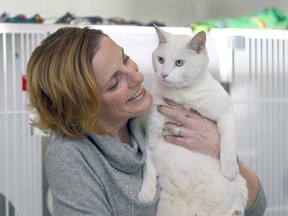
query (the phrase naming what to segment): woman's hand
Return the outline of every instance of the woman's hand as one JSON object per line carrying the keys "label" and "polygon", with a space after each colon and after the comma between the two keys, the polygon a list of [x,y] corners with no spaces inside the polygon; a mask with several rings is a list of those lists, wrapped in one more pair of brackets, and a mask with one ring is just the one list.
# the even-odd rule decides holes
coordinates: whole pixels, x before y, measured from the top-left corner
{"label": "woman's hand", "polygon": [[[220,158],[220,135],[218,131],[216,123],[202,116],[197,112],[193,110],[189,110],[181,105],[174,102],[168,99],[164,99],[168,106],[162,106],[157,109],[162,114],[167,116],[178,124],[167,122],[164,126],[164,131],[169,133],[165,137],[166,141],[200,153],[205,154],[218,159]],[[180,124],[180,129],[179,136],[173,135],[173,131],[175,127],[179,126]]]}

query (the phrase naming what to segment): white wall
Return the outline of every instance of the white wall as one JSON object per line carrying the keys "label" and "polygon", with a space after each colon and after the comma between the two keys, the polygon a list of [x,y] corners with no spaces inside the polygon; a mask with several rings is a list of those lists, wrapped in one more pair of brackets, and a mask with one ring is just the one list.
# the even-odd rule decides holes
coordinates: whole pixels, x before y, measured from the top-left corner
{"label": "white wall", "polygon": [[37,13],[46,19],[47,22],[51,22],[69,12],[77,16],[100,16],[104,18],[119,17],[129,20],[135,20],[147,23],[153,20],[163,21],[167,26],[187,26],[198,21],[219,17],[234,17],[246,15],[249,15],[264,7],[273,6],[288,14],[288,0],[228,0],[140,0],[59,0],[0,0],[0,13],[6,11],[12,16],[23,14],[27,16],[32,16]]}

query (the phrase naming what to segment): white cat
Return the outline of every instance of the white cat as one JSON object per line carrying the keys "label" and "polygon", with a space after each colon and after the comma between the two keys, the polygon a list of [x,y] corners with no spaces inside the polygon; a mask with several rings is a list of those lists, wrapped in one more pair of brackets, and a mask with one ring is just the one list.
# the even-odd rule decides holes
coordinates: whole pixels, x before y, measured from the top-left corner
{"label": "white cat", "polygon": [[[151,92],[153,96],[153,104],[147,119],[147,158],[144,170],[144,178],[142,187],[138,196],[141,201],[148,202],[155,198],[157,177],[161,186],[160,199],[158,205],[157,216],[222,216],[243,215],[248,195],[246,183],[243,177],[239,174],[237,161],[233,105],[229,95],[207,70],[209,60],[206,48],[206,35],[203,31],[198,33],[193,37],[181,35],[173,35],[155,26],[159,41],[159,45],[153,53],[153,65],[155,74]],[[164,122],[172,122],[157,111],[157,106],[165,104],[162,98],[167,98],[184,105],[187,109],[191,108],[197,111],[202,115],[216,122],[221,136],[220,146],[221,152],[220,161],[202,154],[190,151],[186,149],[166,142],[162,134]]]}

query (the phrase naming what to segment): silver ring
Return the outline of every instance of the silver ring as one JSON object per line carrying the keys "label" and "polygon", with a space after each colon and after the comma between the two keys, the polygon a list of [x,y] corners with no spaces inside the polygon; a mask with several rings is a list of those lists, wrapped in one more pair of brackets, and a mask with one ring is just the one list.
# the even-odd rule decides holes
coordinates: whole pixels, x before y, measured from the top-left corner
{"label": "silver ring", "polygon": [[173,135],[177,137],[180,136],[180,128],[181,127],[178,126],[174,127],[173,131]]}

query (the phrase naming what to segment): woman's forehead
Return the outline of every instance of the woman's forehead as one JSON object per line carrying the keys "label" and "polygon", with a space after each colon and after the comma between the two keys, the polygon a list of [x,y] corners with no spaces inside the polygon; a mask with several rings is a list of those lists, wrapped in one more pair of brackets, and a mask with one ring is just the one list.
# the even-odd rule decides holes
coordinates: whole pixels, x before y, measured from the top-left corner
{"label": "woman's forehead", "polygon": [[98,50],[95,54],[92,60],[92,67],[98,81],[97,82],[100,88],[108,82],[109,80],[113,75],[119,68],[123,62],[123,49],[111,39],[107,37],[104,37],[100,42],[100,46]]}

